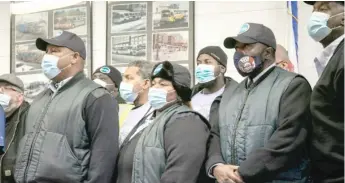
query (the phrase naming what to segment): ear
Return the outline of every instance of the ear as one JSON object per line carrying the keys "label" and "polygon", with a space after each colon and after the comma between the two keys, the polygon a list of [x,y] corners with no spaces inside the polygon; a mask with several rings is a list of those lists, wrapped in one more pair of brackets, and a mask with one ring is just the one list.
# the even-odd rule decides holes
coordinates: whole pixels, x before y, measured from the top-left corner
{"label": "ear", "polygon": [[75,52],[77,53],[74,53],[72,59],[71,64],[76,64],[77,61],[79,56],[79,53]]}
{"label": "ear", "polygon": [[262,55],[264,59],[268,60],[272,60],[270,59],[274,58],[275,52],[273,48],[272,47],[268,47],[268,49],[267,47],[263,53],[263,55]]}
{"label": "ear", "polygon": [[19,94],[17,97],[19,107],[24,101],[24,95],[23,94]]}
{"label": "ear", "polygon": [[151,81],[149,79],[145,79],[143,82],[142,87],[143,89],[147,89],[151,87]]}
{"label": "ear", "polygon": [[219,65],[220,69],[220,71],[223,75],[226,71],[226,68],[222,65]]}

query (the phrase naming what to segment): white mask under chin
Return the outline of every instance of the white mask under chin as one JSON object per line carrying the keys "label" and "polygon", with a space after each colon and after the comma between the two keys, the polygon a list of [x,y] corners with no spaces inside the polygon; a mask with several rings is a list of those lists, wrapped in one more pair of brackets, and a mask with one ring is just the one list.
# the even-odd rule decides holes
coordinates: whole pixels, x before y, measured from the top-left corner
{"label": "white mask under chin", "polygon": [[106,88],[107,84],[106,82],[99,79],[94,79],[93,81],[98,84],[105,88]]}

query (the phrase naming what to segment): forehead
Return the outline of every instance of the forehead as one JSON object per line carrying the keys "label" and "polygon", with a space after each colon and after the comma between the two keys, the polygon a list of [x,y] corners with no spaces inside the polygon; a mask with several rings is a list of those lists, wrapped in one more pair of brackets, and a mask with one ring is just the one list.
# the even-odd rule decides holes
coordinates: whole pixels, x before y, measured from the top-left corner
{"label": "forehead", "polygon": [[313,7],[315,12],[315,10],[319,10],[321,8],[336,9],[341,6],[343,6],[339,4],[339,3],[331,1],[316,1]]}
{"label": "forehead", "polygon": [[110,79],[108,76],[102,73],[98,73],[100,72],[96,73],[92,76],[94,77],[99,78],[105,78]]}
{"label": "forehead", "polygon": [[131,66],[129,67],[125,70],[124,75],[138,75],[139,69],[140,68],[135,66]]}
{"label": "forehead", "polygon": [[57,46],[48,44],[46,49],[47,51],[50,50],[59,50],[64,51],[62,50],[66,50],[69,48]]}
{"label": "forehead", "polygon": [[151,81],[156,82],[158,83],[159,82],[169,83],[172,84],[171,81],[163,79],[164,78],[155,77],[157,78],[155,78]]}
{"label": "forehead", "polygon": [[216,61],[213,57],[207,54],[201,54],[198,58],[198,60],[203,61],[205,60]]}

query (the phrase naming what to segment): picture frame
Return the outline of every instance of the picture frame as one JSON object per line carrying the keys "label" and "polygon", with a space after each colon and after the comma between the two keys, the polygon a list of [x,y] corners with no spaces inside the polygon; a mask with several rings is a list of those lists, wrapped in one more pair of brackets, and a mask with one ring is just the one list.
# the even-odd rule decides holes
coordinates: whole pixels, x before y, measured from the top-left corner
{"label": "picture frame", "polygon": [[70,6],[46,11],[30,13],[30,14],[11,15],[11,73],[15,73],[17,75],[28,75],[42,73],[40,63],[45,53],[37,49],[35,45],[36,38],[50,38],[59,35],[64,30],[72,32],[81,37],[85,42],[86,52],[87,52],[85,68],[87,75],[91,75],[92,69],[92,2],[83,2]]}
{"label": "picture frame", "polygon": [[[194,75],[194,2],[184,1],[113,1],[111,2],[107,2],[107,46],[106,63],[122,70],[127,66],[130,61],[140,60],[144,60],[155,63],[162,61],[168,60],[172,62],[177,63],[189,68],[191,75]],[[143,13],[145,10],[144,8],[140,9],[138,4],[142,4],[146,2],[146,26],[143,25],[144,20],[137,18],[130,21],[130,16],[139,12]],[[143,46],[144,42],[133,41],[126,38],[114,40],[115,38],[124,37],[131,37],[138,35],[146,35],[146,46]],[[146,48],[145,56],[135,57],[132,50],[137,49],[140,54],[144,53],[144,48]],[[158,53],[159,59],[154,59],[157,54],[157,50],[155,46],[156,42],[159,43],[160,49]],[[124,28],[114,28],[114,23],[121,24]],[[154,39],[156,35],[163,35],[161,40]],[[169,10],[170,20],[166,18],[167,10]],[[123,56],[115,55],[120,52],[122,52]],[[134,25],[138,25],[138,27],[147,27],[142,29],[134,26]],[[192,77],[192,84],[194,84],[194,77]],[[184,53],[180,53],[183,49]],[[135,28],[130,28],[132,26]]]}

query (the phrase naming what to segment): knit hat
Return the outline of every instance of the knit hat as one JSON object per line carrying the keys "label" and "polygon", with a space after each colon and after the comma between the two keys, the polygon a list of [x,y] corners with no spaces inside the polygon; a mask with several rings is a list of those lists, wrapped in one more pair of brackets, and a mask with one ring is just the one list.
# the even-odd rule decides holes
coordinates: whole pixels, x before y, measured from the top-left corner
{"label": "knit hat", "polygon": [[189,70],[185,67],[178,64],[172,63],[168,61],[164,61],[164,62],[159,63],[154,66],[151,76],[151,80],[152,80],[157,77],[162,78],[166,80],[171,81],[175,90],[178,95],[182,100],[182,101],[187,102],[191,100],[191,96],[192,90],[190,89],[191,81],[191,76]]}
{"label": "knit hat", "polygon": [[212,57],[218,62],[225,67],[227,67],[227,60],[228,58],[226,53],[218,46],[207,46],[199,51],[197,58],[202,54],[206,54],[211,56]]}
{"label": "knit hat", "polygon": [[93,74],[93,75],[97,73],[101,73],[106,75],[114,82],[116,87],[119,88],[120,84],[122,81],[122,73],[121,75],[120,71],[113,67],[108,65],[104,65],[106,66],[103,66],[97,69]]}

